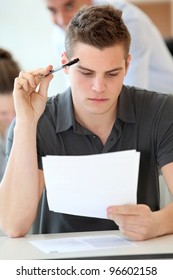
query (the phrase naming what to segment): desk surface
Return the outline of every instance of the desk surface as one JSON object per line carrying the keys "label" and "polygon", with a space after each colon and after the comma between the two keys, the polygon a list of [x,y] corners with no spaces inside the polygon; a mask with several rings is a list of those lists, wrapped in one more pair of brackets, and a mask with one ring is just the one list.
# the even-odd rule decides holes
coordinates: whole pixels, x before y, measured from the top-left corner
{"label": "desk surface", "polygon": [[133,242],[134,246],[125,246],[114,249],[96,250],[76,252],[64,253],[55,253],[47,254],[36,248],[36,247],[29,243],[29,241],[36,240],[55,239],[59,238],[72,237],[88,236],[101,235],[110,235],[114,234],[118,236],[122,236],[119,231],[103,231],[101,232],[91,232],[75,233],[57,234],[35,235],[28,235],[23,238],[9,238],[4,236],[0,238],[0,259],[2,260],[37,259],[101,259],[150,259],[173,258],[173,234],[148,240],[147,241]]}

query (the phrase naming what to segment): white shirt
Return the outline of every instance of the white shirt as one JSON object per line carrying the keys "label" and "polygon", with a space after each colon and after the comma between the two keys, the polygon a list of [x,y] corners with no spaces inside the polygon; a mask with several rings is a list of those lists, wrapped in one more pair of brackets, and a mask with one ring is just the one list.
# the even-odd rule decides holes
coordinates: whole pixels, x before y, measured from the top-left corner
{"label": "white shirt", "polygon": [[[131,35],[131,44],[130,51],[132,58],[129,70],[124,80],[124,84],[132,86],[136,86],[150,90],[168,93],[173,93],[173,58],[168,49],[160,32],[159,31],[147,15],[141,10],[135,6],[122,0],[103,1],[98,1],[94,0],[93,5],[109,4],[108,2],[118,9],[122,10],[122,16],[125,23],[128,28]],[[65,36],[63,30],[57,26],[54,26],[53,35],[53,43],[57,56],[56,61],[58,57],[60,62],[62,51],[64,51],[64,40]],[[62,75],[66,80],[63,81],[68,85],[68,76],[63,74]]]}

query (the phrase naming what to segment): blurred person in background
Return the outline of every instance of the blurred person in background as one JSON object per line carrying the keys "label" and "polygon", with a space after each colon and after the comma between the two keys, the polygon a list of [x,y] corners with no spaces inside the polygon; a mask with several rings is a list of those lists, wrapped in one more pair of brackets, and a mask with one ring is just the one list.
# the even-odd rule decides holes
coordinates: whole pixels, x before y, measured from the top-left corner
{"label": "blurred person in background", "polygon": [[0,181],[2,180],[6,165],[6,161],[5,159],[6,155],[5,151],[6,141],[7,132],[9,125],[15,116],[15,111],[14,106],[13,97],[12,93],[14,85],[14,79],[18,76],[20,71],[19,66],[12,56],[7,50],[0,48]]}
{"label": "blurred person in background", "polygon": [[[82,5],[97,5],[108,4],[108,3],[121,10],[123,19],[130,32],[132,41],[131,42],[130,52],[132,56],[131,66],[124,80],[124,84],[143,88],[149,90],[168,93],[172,93],[173,89],[173,58],[170,53],[160,32],[150,19],[144,12],[134,5],[124,0],[114,0],[112,1],[102,0],[44,0],[49,11],[50,11],[53,23],[55,24],[53,32],[53,46],[57,61],[57,65],[61,60],[61,55],[64,50],[64,42],[65,34],[64,32],[70,20]],[[66,82],[68,85],[68,75],[63,75]]]}

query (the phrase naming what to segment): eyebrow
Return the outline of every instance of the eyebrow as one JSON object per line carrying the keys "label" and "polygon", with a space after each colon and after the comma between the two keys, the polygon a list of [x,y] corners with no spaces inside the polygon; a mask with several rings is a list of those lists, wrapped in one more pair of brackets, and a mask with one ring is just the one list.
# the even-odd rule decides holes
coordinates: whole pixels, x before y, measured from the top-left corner
{"label": "eyebrow", "polygon": [[[107,71],[105,72],[108,73],[113,72],[120,71],[124,68],[122,67],[116,67],[118,68],[114,68]],[[78,68],[82,70],[93,72],[95,72],[95,71],[85,67],[81,66],[82,65],[77,65]]]}
{"label": "eyebrow", "polygon": [[47,6],[47,9],[51,12],[56,12],[56,9],[50,6]]}

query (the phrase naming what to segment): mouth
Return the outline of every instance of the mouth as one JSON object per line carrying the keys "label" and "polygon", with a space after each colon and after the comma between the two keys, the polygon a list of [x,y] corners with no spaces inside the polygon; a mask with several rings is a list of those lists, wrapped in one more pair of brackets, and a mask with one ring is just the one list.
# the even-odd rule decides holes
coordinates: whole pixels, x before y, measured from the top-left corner
{"label": "mouth", "polygon": [[105,102],[109,100],[106,98],[88,98],[89,101],[98,102],[98,103],[101,102]]}

